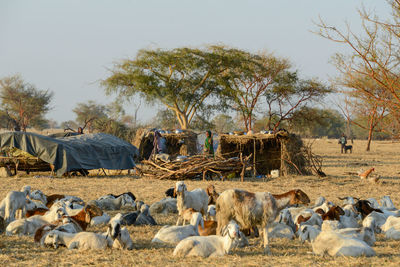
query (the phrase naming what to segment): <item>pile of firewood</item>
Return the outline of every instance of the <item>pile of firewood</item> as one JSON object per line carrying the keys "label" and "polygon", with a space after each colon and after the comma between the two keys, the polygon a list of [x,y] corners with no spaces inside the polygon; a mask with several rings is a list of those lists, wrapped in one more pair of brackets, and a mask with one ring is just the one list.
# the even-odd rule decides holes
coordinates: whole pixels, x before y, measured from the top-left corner
{"label": "pile of firewood", "polygon": [[208,174],[217,174],[221,180],[224,180],[226,176],[232,173],[240,173],[241,178],[243,181],[245,169],[250,166],[249,160],[251,156],[240,158],[236,157],[227,159],[223,158],[216,158],[203,155],[196,155],[187,158],[185,161],[157,162],[149,160],[143,160],[141,166],[136,166],[136,168],[142,176],[155,177],[159,179],[170,179],[179,180],[201,178],[205,179]]}

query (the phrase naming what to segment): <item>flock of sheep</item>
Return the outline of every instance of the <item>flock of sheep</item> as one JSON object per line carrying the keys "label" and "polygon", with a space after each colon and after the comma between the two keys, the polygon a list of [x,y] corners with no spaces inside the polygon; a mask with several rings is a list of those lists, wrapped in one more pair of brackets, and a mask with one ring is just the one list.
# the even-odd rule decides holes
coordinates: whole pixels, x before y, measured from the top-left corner
{"label": "flock of sheep", "polygon": [[[176,246],[172,255],[181,257],[190,256],[208,257],[229,254],[232,248],[249,246],[248,238],[262,237],[264,253],[270,254],[269,241],[275,238],[299,239],[310,243],[314,254],[319,255],[328,254],[332,256],[374,256],[375,233],[384,233],[386,239],[400,239],[400,210],[396,209],[389,196],[384,196],[379,202],[372,198],[366,200],[349,197],[341,198],[343,205],[336,205],[320,196],[311,207],[310,200],[306,193],[298,189],[281,194],[274,194],[263,192],[255,193],[238,189],[227,189],[219,195],[211,184],[206,190],[198,188],[189,192],[184,182],[180,181],[166,192],[167,197],[149,206],[140,201],[130,192],[119,195],[107,195],[85,203],[80,197],[64,195],[46,195],[39,190],[31,191],[30,186],[26,186],[19,191],[10,191],[0,204],[0,231],[8,235],[32,235],[36,244],[57,248],[63,246],[69,249],[133,249],[134,245],[126,225],[157,225],[151,214],[160,213],[178,213],[177,225],[164,225],[150,242]],[[111,218],[105,211],[118,210],[125,206],[131,207],[134,211],[118,214]],[[107,231],[103,233],[86,231],[88,227],[107,225]],[[20,218],[16,219],[18,212]]]}

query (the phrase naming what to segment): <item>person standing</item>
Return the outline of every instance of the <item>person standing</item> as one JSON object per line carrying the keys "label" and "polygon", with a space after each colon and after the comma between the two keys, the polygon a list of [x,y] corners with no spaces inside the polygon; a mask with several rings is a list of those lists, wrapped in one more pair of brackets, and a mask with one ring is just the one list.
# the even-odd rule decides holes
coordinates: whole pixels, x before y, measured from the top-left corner
{"label": "person standing", "polygon": [[339,142],[338,142],[341,146],[341,152],[342,154],[345,150],[345,147],[347,143],[347,139],[345,135],[343,134],[345,133],[343,133],[339,140]]}
{"label": "person standing", "polygon": [[205,154],[212,155],[214,155],[213,141],[212,134],[210,130],[209,129],[206,133],[206,137],[204,146],[204,150]]}

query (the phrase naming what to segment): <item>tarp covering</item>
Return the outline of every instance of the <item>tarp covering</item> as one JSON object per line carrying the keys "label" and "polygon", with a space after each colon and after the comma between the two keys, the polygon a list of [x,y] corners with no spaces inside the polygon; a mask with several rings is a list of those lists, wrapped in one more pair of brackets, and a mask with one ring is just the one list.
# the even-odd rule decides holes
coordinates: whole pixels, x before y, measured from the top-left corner
{"label": "tarp covering", "polygon": [[130,144],[112,135],[101,133],[91,134],[87,134],[62,138],[53,138],[33,133],[15,132],[0,133],[0,150],[14,147],[24,151],[50,164],[54,164],[54,169],[58,177],[66,172],[70,171],[83,169],[87,170],[100,168],[121,170],[135,167],[134,156],[138,154],[137,148]]}

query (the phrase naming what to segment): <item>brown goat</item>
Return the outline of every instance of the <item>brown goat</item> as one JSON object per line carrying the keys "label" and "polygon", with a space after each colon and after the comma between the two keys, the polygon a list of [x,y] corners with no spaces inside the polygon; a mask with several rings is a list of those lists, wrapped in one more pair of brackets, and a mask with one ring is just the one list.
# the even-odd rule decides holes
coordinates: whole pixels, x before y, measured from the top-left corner
{"label": "brown goat", "polygon": [[26,211],[26,215],[25,213],[26,218],[36,215],[44,215],[45,213],[49,211],[49,209],[42,208],[38,207],[39,208],[34,208],[36,209]]}
{"label": "brown goat", "polygon": [[341,207],[337,206],[332,206],[326,213],[322,215],[322,220],[335,220],[340,221],[340,215],[344,215],[345,213]]}
{"label": "brown goat", "polygon": [[86,230],[88,225],[89,225],[92,218],[97,216],[101,216],[103,213],[97,206],[91,205],[88,204],[88,205],[83,208],[78,214],[68,217],[70,218],[78,224],[82,229],[84,231]]}
{"label": "brown goat", "polygon": [[219,195],[216,191],[214,185],[210,185],[206,188],[206,192],[209,197],[209,200],[208,205],[216,204],[217,198],[218,200]]}
{"label": "brown goat", "polygon": [[201,225],[198,225],[198,231],[200,236],[216,235],[217,226],[217,222],[215,221],[204,221],[204,230]]}
{"label": "brown goat", "polygon": [[264,248],[264,252],[269,253],[269,241],[267,228],[269,224],[273,223],[280,211],[288,206],[298,204],[307,204],[311,201],[304,192],[298,189],[282,194],[272,194],[264,192],[260,192],[254,193],[237,189],[230,189],[223,192],[217,200],[216,206],[218,227],[217,230],[217,234],[221,234],[222,228],[229,223],[232,219],[236,220],[241,227],[247,229],[259,226],[263,228]]}
{"label": "brown goat", "polygon": [[34,235],[34,242],[36,243],[40,243],[41,240],[44,235],[45,234],[50,231],[56,228],[58,226],[55,224],[46,224],[37,229]]}
{"label": "brown goat", "polygon": [[322,216],[324,213],[325,215],[325,211],[323,209],[319,208],[316,210],[314,211]]}
{"label": "brown goat", "polygon": [[54,203],[54,202],[60,199],[66,198],[65,197],[65,195],[59,194],[55,194],[47,196],[46,195],[47,201],[46,205],[49,209]]}
{"label": "brown goat", "polygon": [[197,212],[196,210],[192,208],[189,208],[187,209],[182,212],[183,224],[184,225],[186,221],[190,221],[192,217],[192,215],[196,212]]}
{"label": "brown goat", "polygon": [[356,210],[360,213],[361,213],[363,219],[373,211],[381,213],[384,213],[379,209],[375,209],[371,207],[371,203],[367,200],[358,200],[356,204],[353,205]]}

